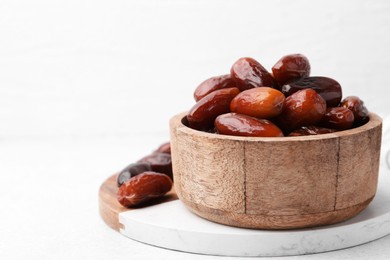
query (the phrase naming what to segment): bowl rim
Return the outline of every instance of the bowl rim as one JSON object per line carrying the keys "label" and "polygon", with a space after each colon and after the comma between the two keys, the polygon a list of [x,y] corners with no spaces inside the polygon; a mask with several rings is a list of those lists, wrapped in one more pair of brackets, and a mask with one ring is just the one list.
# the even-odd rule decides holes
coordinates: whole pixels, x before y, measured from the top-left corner
{"label": "bowl rim", "polygon": [[248,142],[295,142],[299,141],[320,140],[324,140],[343,137],[358,134],[364,132],[382,125],[382,118],[376,114],[372,112],[369,113],[369,121],[365,124],[361,126],[346,130],[338,131],[333,133],[329,133],[317,135],[297,136],[271,137],[250,137],[240,136],[224,135],[204,132],[199,130],[193,129],[187,126],[183,122],[183,120],[187,114],[187,112],[183,112],[174,116],[170,121],[171,129],[176,128],[176,131],[180,131],[186,134],[190,135],[194,135],[201,136],[205,138]]}

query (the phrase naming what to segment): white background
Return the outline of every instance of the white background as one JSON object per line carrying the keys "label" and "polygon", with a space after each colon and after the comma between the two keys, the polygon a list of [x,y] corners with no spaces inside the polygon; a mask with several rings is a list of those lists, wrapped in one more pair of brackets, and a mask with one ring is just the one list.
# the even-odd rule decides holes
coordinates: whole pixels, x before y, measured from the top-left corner
{"label": "white background", "polygon": [[[192,96],[194,88],[208,77],[228,73],[232,63],[240,57],[250,56],[258,60],[268,69],[283,55],[291,53],[303,53],[311,60],[312,74],[332,77],[341,83],[345,95],[359,95],[370,110],[383,116],[390,115],[390,86],[390,2],[385,0],[369,1],[311,1],[307,0],[295,1],[167,0],[79,1],[34,1],[0,0],[0,259],[142,259],[158,255],[160,259],[198,259],[211,258],[155,248],[129,240],[111,230],[100,220],[97,207],[97,194],[99,186],[108,176],[151,151],[161,143],[168,140],[168,121],[175,114],[188,109],[194,104]],[[324,254],[300,257],[299,259],[335,258],[378,259],[390,254],[390,236],[356,248]]]}

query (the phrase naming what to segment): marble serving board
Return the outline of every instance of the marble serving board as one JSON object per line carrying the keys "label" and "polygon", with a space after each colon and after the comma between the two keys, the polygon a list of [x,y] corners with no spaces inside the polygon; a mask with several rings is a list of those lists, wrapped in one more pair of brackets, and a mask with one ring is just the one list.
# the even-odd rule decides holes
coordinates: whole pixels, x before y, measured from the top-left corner
{"label": "marble serving board", "polygon": [[[130,210],[123,208],[116,202],[115,193],[116,188],[114,176],[103,183],[100,192],[100,212],[105,222],[125,236],[132,239],[148,244],[169,249],[200,254],[231,256],[280,256],[310,254],[336,250],[359,245],[382,237],[390,234],[390,175],[388,171],[381,170],[377,194],[373,201],[365,210],[355,217],[347,221],[338,224],[314,228],[278,231],[264,230],[255,230],[232,227],[211,222],[201,218],[189,211],[177,198],[173,190],[161,203],[141,208]],[[106,192],[111,191],[110,197]],[[108,204],[111,208],[107,211]]]}

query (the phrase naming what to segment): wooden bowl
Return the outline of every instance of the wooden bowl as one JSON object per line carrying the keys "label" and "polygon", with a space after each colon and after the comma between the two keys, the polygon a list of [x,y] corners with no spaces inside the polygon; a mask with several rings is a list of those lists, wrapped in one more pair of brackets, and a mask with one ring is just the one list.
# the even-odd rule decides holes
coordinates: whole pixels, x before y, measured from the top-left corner
{"label": "wooden bowl", "polygon": [[382,119],[371,112],[369,122],[363,126],[349,130],[314,136],[286,137],[242,137],[221,135],[197,131],[184,125],[185,112],[172,118],[170,122],[172,159],[176,193],[181,201],[195,214],[212,221],[233,226],[258,229],[292,229],[332,224],[346,220],[356,215],[368,206],[374,197],[377,189],[381,140]]}

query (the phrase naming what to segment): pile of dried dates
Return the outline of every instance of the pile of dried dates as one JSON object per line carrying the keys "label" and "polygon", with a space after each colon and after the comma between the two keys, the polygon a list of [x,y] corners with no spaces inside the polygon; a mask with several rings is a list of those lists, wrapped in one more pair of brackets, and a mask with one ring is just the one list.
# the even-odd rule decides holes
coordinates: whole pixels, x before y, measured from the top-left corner
{"label": "pile of dried dates", "polygon": [[171,190],[173,180],[170,143],[164,143],[159,148],[149,155],[139,160],[135,163],[129,165],[120,172],[117,176],[117,184],[119,188],[117,195],[117,199],[120,204],[126,207],[134,207],[139,206],[161,197]]}
{"label": "pile of dried dates", "polygon": [[[345,97],[342,101],[342,90],[340,85],[336,80],[326,77],[310,76],[310,65],[308,59],[302,54],[293,54],[282,57],[272,68],[272,74],[265,69],[260,63],[251,58],[242,58],[234,63],[229,74],[210,78],[200,84],[194,92],[194,97],[197,103],[191,108],[186,117],[186,124],[190,127],[197,130],[227,135],[265,137],[298,136],[324,134],[348,129],[365,124],[369,119],[369,113],[362,100],[354,96]],[[117,184],[119,188],[117,195],[118,202],[125,207],[136,207],[161,197],[171,190],[173,180],[170,147],[170,143],[165,143],[151,154],[128,166],[117,175]]]}
{"label": "pile of dried dates", "polygon": [[369,113],[362,100],[354,95],[342,99],[342,89],[339,83],[331,78],[319,76],[310,76],[311,67],[307,58],[301,54],[293,54],[282,57],[272,68],[272,75],[257,61],[249,57],[241,58],[233,64],[229,74],[210,78],[201,83],[196,89],[194,93],[196,104],[191,108],[186,117],[186,124],[191,128],[202,131],[226,135],[264,137],[315,135],[350,129],[365,124],[369,119]]}

